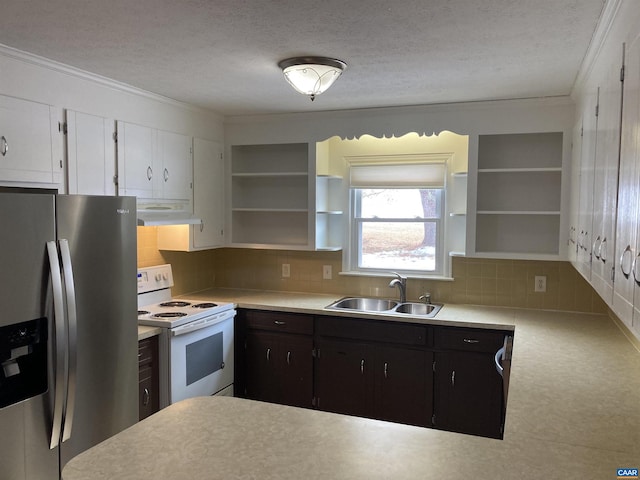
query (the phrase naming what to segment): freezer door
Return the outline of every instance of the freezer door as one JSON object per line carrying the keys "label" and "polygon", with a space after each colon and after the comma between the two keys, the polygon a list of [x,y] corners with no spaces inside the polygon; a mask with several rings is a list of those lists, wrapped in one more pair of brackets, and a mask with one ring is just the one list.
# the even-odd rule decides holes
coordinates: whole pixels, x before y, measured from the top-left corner
{"label": "freezer door", "polygon": [[[137,280],[136,211],[135,197],[58,196],[56,200],[58,243],[68,242],[76,303],[76,330],[77,344],[70,349],[76,351],[77,358],[70,360],[69,405],[73,405],[73,411],[66,411],[66,423],[72,416],[73,427],[69,438],[61,444],[61,467],[74,456],[135,423],[138,417],[137,316]],[[69,272],[65,272],[65,285],[70,286]]]}
{"label": "freezer door", "polygon": [[[0,235],[0,303],[2,310],[0,317],[0,327],[42,318],[47,318],[48,332],[52,332],[48,263],[46,251],[46,242],[55,239],[54,195],[44,194],[7,193],[3,191],[0,195]],[[47,392],[0,409],[0,478],[11,480],[58,480],[58,451],[49,449],[51,429],[51,395],[54,390],[52,382],[52,353],[51,336],[49,334],[46,373],[49,379]],[[2,370],[0,382],[8,375],[17,373]]]}

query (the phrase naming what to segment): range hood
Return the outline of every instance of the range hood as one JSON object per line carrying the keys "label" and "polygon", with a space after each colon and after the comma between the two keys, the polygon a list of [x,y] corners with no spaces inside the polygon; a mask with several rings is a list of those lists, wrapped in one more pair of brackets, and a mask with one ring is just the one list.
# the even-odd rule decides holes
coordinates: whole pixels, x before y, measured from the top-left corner
{"label": "range hood", "polygon": [[182,225],[189,224],[199,224],[203,221],[193,215],[191,205],[189,201],[179,201],[154,199],[148,200],[139,198],[137,206],[137,226],[144,226]]}

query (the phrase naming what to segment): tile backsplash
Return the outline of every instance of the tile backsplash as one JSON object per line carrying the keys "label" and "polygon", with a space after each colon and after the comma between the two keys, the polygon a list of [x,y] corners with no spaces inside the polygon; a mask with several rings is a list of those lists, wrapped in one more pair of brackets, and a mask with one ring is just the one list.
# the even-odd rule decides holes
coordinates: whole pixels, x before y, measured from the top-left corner
{"label": "tile backsplash", "polygon": [[[320,252],[242,249],[228,248],[187,253],[181,252],[158,251],[156,241],[157,227],[138,227],[138,266],[146,266],[169,263],[173,266],[175,286],[173,290],[175,294],[182,294],[214,287],[336,294],[336,298],[346,295],[362,295],[394,298],[398,293],[387,286],[391,277],[366,277],[339,274],[342,266],[341,252]],[[454,281],[439,281],[410,278],[407,285],[407,298],[413,301],[426,292],[431,292],[433,302],[516,307],[598,313],[607,313],[607,306],[577,271],[568,262],[485,259],[454,257],[452,266]],[[534,292],[534,278],[540,275],[546,276],[546,293]],[[331,265],[333,274],[330,280],[323,279],[323,265]],[[290,264],[290,277],[282,278],[282,264]]]}

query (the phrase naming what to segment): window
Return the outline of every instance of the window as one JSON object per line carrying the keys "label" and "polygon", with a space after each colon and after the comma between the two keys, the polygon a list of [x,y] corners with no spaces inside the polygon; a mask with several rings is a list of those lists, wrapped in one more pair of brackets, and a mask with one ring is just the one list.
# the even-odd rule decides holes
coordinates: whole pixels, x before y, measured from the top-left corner
{"label": "window", "polygon": [[350,174],[351,247],[350,256],[350,270],[363,272],[392,271],[412,272],[417,274],[440,275],[444,274],[444,262],[443,253],[445,197],[444,193],[446,172],[446,163],[411,163],[413,164],[351,165]]}

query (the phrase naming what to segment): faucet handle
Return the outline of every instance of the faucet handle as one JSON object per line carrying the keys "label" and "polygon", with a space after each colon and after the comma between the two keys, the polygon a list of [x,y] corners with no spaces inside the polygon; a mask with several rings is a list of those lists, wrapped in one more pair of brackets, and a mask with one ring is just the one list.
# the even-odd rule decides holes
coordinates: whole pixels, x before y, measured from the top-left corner
{"label": "faucet handle", "polygon": [[394,271],[395,272],[390,272],[393,273],[399,280],[406,281],[407,277],[403,276],[399,273]]}
{"label": "faucet handle", "polygon": [[429,292],[425,292],[425,294],[420,296],[419,299],[420,300],[424,300],[424,303],[427,304],[431,304],[431,295]]}

